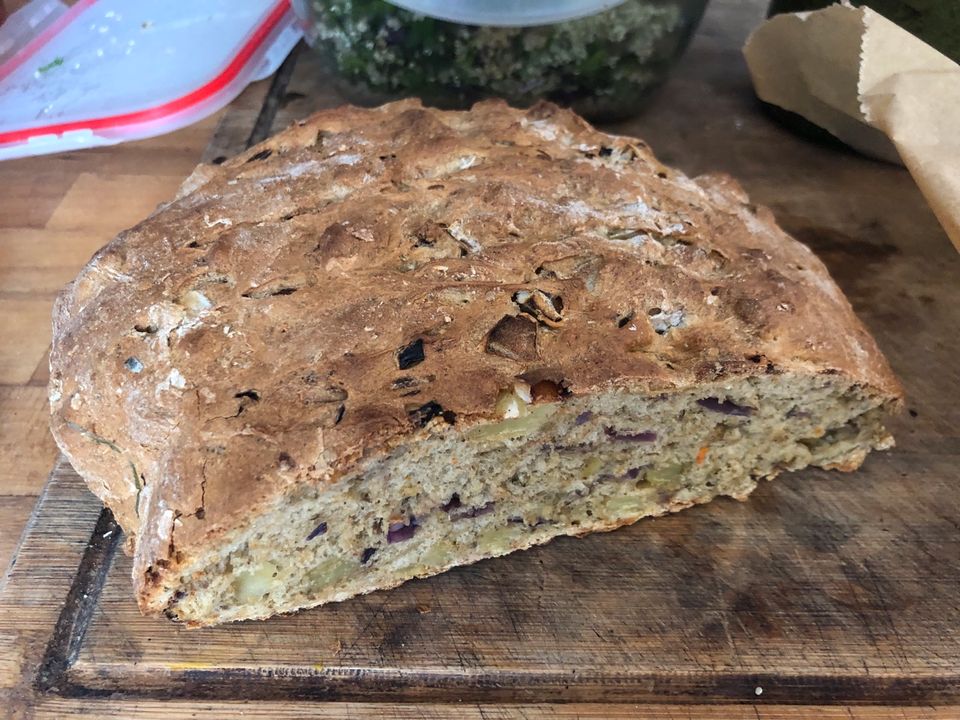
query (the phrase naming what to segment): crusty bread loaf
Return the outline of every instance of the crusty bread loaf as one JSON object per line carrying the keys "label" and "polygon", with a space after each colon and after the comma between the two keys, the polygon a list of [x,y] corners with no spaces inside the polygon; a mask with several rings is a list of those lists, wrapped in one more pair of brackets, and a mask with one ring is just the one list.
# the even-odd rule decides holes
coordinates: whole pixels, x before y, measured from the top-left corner
{"label": "crusty bread loaf", "polygon": [[727,177],[689,178],[660,164],[641,141],[600,133],[571,113],[546,104],[521,112],[497,102],[481,103],[468,112],[439,112],[406,100],[371,110],[346,107],[315,115],[220,166],[200,166],[174,200],[103,248],[57,301],[50,390],[53,431],[63,451],[124,528],[135,556],[133,579],[141,609],[195,625],[262,617],[345,598],[567,535],[608,529],[726,495],[743,499],[760,479],[809,465],[852,471],[871,449],[890,446],[881,416],[899,403],[900,389],[877,348],[814,253],[788,236]]}

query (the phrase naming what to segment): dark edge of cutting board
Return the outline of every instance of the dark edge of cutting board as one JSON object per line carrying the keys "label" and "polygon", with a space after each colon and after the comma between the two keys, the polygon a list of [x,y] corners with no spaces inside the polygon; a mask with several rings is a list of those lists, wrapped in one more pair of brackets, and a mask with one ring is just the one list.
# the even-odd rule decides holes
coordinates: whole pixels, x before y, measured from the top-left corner
{"label": "dark edge of cutting board", "polygon": [[[37,698],[54,696],[86,702],[95,699],[214,701],[360,702],[367,703],[571,703],[610,704],[612,717],[620,703],[742,703],[758,687],[767,688],[759,703],[845,703],[929,704],[956,701],[960,680],[956,672],[927,677],[843,675],[791,675],[771,669],[769,674],[721,672],[685,676],[667,672],[592,679],[588,671],[571,678],[547,673],[537,675],[495,670],[461,675],[411,672],[397,675],[395,671],[371,669],[334,675],[266,675],[242,667],[172,672],[152,687],[135,687],[131,681],[112,683],[105,677],[96,688],[72,681],[69,672],[98,599],[103,580],[120,545],[120,533],[109,511],[104,511],[62,456],[46,487],[21,549],[25,557],[11,573],[11,582],[47,597],[66,596],[38,672],[29,684]],[[75,547],[76,573],[68,584],[69,557],[58,572],[50,572],[38,558],[50,557],[52,536]],[[5,602],[8,594],[0,594],[0,640],[16,604]],[[96,519],[93,533],[87,536],[78,518]],[[47,610],[52,620],[57,604],[51,604]]]}
{"label": "dark edge of cutting board", "polygon": [[110,510],[105,508],[99,515],[58,619],[51,639],[39,668],[35,682],[36,689],[40,692],[65,689],[69,684],[64,675],[76,660],[115,553],[120,544],[122,533]]}

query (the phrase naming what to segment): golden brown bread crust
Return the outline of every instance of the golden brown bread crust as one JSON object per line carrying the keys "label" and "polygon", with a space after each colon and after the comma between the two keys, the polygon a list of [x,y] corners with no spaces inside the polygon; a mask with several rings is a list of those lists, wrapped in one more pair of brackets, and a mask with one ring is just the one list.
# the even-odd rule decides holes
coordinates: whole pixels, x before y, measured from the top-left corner
{"label": "golden brown bread crust", "polygon": [[737,184],[727,177],[688,178],[661,165],[641,141],[599,133],[572,113],[544,104],[522,112],[498,102],[484,102],[465,113],[439,112],[407,100],[371,110],[348,107],[318,113],[222,165],[198,167],[176,199],[102,249],[56,302],[51,367],[52,428],[60,447],[137,543],[136,579],[142,590],[208,537],[243,522],[293,483],[330,481],[364,458],[416,437],[426,420],[464,425],[492,416],[497,393],[517,379],[554,381],[576,396],[616,385],[651,392],[733,377],[790,370],[840,373],[895,398],[901,391],[880,352],[816,256],[777,227],[769,210],[753,207]]}

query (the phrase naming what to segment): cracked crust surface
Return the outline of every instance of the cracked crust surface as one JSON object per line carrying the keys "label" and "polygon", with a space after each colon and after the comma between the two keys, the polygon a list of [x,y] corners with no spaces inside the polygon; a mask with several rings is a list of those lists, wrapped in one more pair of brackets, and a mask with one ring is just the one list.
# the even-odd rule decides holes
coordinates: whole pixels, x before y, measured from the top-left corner
{"label": "cracked crust surface", "polygon": [[753,206],[735,182],[721,175],[692,179],[661,165],[641,141],[600,133],[575,115],[544,103],[524,112],[497,102],[480,103],[468,112],[440,112],[406,100],[371,110],[346,107],[319,113],[219,166],[199,166],[175,199],[101,249],[55,304],[50,393],[53,435],[74,466],[114,513],[135,547],[135,578],[141,594],[194,549],[251,516],[294,483],[330,483],[364,460],[428,433],[433,422],[465,427],[493,416],[498,393],[520,377],[533,386],[547,379],[575,397],[617,387],[651,393],[737,377],[786,371],[841,374],[895,399],[901,390],[876,346],[814,253],[778,229],[769,210]]}

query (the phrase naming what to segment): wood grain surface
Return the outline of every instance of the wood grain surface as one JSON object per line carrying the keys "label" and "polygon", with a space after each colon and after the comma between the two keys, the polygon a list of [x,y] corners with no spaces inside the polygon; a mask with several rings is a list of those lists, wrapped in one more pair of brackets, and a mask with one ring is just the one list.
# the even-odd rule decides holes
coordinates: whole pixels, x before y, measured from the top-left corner
{"label": "wood grain surface", "polygon": [[197,703],[142,701],[121,704],[110,700],[83,700],[52,698],[40,702],[34,716],[38,720],[58,720],[77,717],[119,720],[155,720],[181,717],[199,720],[222,720],[241,717],[245,720],[511,720],[678,720],[907,720],[955,720],[959,716],[950,708],[763,706],[734,706],[712,707],[703,706],[598,704],[512,704],[495,706],[484,704],[407,704],[262,702],[258,703],[224,702]]}
{"label": "wood grain surface", "polygon": [[[755,201],[772,206],[782,224],[818,252],[874,334],[907,388],[909,411],[893,423],[898,449],[872,458],[853,476],[807,470],[762,486],[745,505],[726,500],[605,535],[569,540],[298,615],[195,632],[139,616],[131,597],[128,559],[120,552],[116,528],[66,464],[57,465],[0,595],[0,687],[13,714],[36,716],[348,717],[829,718],[960,717],[960,660],[960,501],[957,491],[960,427],[960,261],[905,171],[795,138],[763,115],[753,98],[738,47],[762,14],[763,2],[714,2],[691,49],[645,115],[607,129],[646,138],[662,160],[693,174],[720,169],[739,178]],[[223,117],[203,157],[214,162],[315,109],[340,103],[312,54],[300,53],[270,83],[247,94]],[[57,215],[65,199],[29,220],[59,234],[97,225],[97,192],[76,177],[70,213]],[[120,194],[131,165],[118,161],[101,188]],[[42,419],[26,414],[18,435],[35,438]],[[42,386],[42,373],[10,371],[27,388]],[[713,707],[675,703],[724,703]]]}

